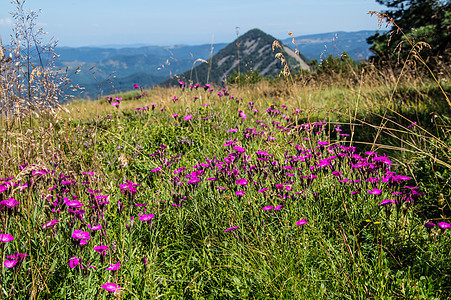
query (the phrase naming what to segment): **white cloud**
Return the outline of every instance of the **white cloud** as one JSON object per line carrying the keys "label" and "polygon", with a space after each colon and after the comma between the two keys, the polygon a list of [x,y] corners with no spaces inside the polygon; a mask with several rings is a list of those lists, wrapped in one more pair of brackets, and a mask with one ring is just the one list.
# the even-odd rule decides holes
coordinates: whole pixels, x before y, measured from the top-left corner
{"label": "white cloud", "polygon": [[10,18],[1,18],[0,21],[0,26],[11,26],[13,23],[12,19]]}

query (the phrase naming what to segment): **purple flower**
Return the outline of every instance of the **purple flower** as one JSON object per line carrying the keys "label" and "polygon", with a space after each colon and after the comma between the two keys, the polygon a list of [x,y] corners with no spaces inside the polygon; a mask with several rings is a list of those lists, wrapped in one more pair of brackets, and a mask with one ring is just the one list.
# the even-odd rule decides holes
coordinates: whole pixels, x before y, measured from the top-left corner
{"label": "purple flower", "polygon": [[119,262],[115,264],[111,264],[110,267],[106,268],[106,270],[108,270],[115,271],[119,269],[121,264],[120,262]]}
{"label": "purple flower", "polygon": [[60,221],[57,219],[53,220],[52,220],[47,223],[43,225],[42,226],[43,229],[50,227],[52,227],[57,223]]}
{"label": "purple flower", "polygon": [[119,102],[115,101],[117,102],[112,103],[111,105],[115,107],[118,107],[119,106]]}
{"label": "purple flower", "polygon": [[192,119],[193,116],[191,115],[186,115],[184,118],[185,121],[187,121],[191,119]]}
{"label": "purple flower", "polygon": [[388,199],[386,199],[382,201],[377,205],[383,206],[385,206],[383,207],[390,205],[388,204],[396,203],[396,201],[394,200]]}
{"label": "purple flower", "polygon": [[89,232],[87,232],[80,230],[77,229],[73,231],[72,238],[76,239],[85,240],[89,240],[91,237]]}
{"label": "purple flower", "polygon": [[427,222],[429,223],[425,223],[424,226],[428,229],[434,228],[436,225],[433,223]]}
{"label": "purple flower", "polygon": [[219,187],[215,187],[220,190],[224,190],[228,188],[226,187],[221,187],[217,186]]}
{"label": "purple flower", "polygon": [[379,156],[381,157],[374,157],[373,160],[375,162],[380,162],[384,164],[389,165],[393,163],[393,162],[388,159],[388,158],[384,156]]}
{"label": "purple flower", "polygon": [[237,146],[236,146],[231,149],[233,149],[240,153],[244,153],[245,152],[245,148]]}
{"label": "purple flower", "polygon": [[263,193],[269,190],[267,188],[263,188],[263,189],[258,190],[258,193]]}
{"label": "purple flower", "polygon": [[101,286],[101,287],[110,292],[113,292],[120,291],[121,287],[118,285],[114,283],[107,283],[102,285]]}
{"label": "purple flower", "polygon": [[14,238],[12,235],[8,234],[0,234],[0,242],[9,242],[15,239]]}
{"label": "purple flower", "polygon": [[302,219],[298,221],[297,220],[296,225],[302,226],[300,225],[305,225],[308,221],[308,219]]}
{"label": "purple flower", "polygon": [[157,172],[161,171],[162,167],[160,166],[159,166],[156,168],[151,170],[151,172]]}
{"label": "purple flower", "polygon": [[230,146],[236,143],[234,142],[236,141],[231,140],[233,141],[225,141],[223,144],[223,146],[227,146],[225,147]]}
{"label": "purple flower", "polygon": [[380,195],[382,192],[382,190],[378,189],[371,189],[373,190],[369,190],[368,193],[375,195]]}
{"label": "purple flower", "polygon": [[236,184],[243,185],[243,186],[248,184],[248,181],[244,178],[240,179],[239,178],[236,182]]}
{"label": "purple flower", "polygon": [[65,202],[66,205],[72,208],[80,208],[84,206],[81,201],[76,200],[72,200],[74,201],[69,201]]}
{"label": "purple flower", "polygon": [[148,214],[146,215],[141,215],[139,218],[140,221],[149,221],[156,216],[153,214]]}
{"label": "purple flower", "polygon": [[124,184],[120,185],[121,194],[122,193],[124,193],[129,192],[133,197],[137,192],[137,191],[136,187],[140,185],[141,184],[136,184],[128,180],[126,184]]}
{"label": "purple flower", "polygon": [[13,260],[5,260],[4,262],[4,266],[7,268],[13,268],[18,262],[19,261],[15,259]]}
{"label": "purple flower", "polygon": [[178,174],[185,171],[187,169],[184,167],[180,167],[182,168],[179,168],[173,171],[174,174]]}
{"label": "purple flower", "polygon": [[12,208],[17,205],[19,205],[19,202],[17,201],[13,198],[9,198],[9,199],[1,201],[0,202],[0,208],[1,206],[5,206],[11,208]]}
{"label": "purple flower", "polygon": [[109,247],[105,245],[101,245],[99,246],[94,246],[94,248],[93,249],[100,254],[104,253],[108,248]]}
{"label": "purple flower", "polygon": [[238,196],[242,196],[246,193],[243,191],[236,191],[236,195]]}
{"label": "purple flower", "polygon": [[109,202],[108,200],[110,196],[108,195],[97,195],[95,196],[96,200],[100,201],[100,204],[108,204]]}
{"label": "purple flower", "polygon": [[225,229],[227,230],[223,230],[226,232],[234,230],[238,228],[240,226],[234,226],[236,227],[232,227]]}
{"label": "purple flower", "polygon": [[4,264],[6,268],[12,268],[17,265],[17,264],[22,262],[25,258],[29,256],[29,255],[22,253],[20,253],[16,251],[14,255],[9,255],[5,257],[9,260],[4,260]]}
{"label": "purple flower", "polygon": [[96,231],[102,229],[102,225],[98,224],[100,225],[92,225],[91,227],[91,224],[88,224],[87,227],[93,231]]}
{"label": "purple flower", "polygon": [[444,222],[439,222],[437,225],[442,229],[446,229],[451,227],[451,224]]}
{"label": "purple flower", "polygon": [[194,177],[187,181],[188,184],[195,184],[201,181],[200,180],[200,179],[196,177]]}
{"label": "purple flower", "polygon": [[262,208],[264,209],[262,210],[268,211],[273,209],[275,207],[273,206],[266,206]]}
{"label": "purple flower", "polygon": [[80,259],[76,256],[74,257],[72,257],[69,261],[68,263],[70,268],[72,268],[72,269],[79,265],[80,265]]}
{"label": "purple flower", "polygon": [[283,206],[284,205],[279,205],[275,207],[274,206],[274,210],[280,210]]}

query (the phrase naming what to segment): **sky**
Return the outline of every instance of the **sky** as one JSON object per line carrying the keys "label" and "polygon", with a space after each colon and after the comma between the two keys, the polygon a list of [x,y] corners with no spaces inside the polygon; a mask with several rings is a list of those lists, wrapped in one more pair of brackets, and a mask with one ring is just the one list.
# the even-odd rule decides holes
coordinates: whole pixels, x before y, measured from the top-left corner
{"label": "sky", "polygon": [[[340,31],[379,30],[377,17],[368,15],[368,11],[379,11],[387,9],[372,0],[217,0],[100,0],[26,0],[25,5],[26,10],[42,11],[37,20],[38,26],[58,41],[58,45],[75,47],[86,46],[123,45],[156,45],[163,46],[179,44],[191,45],[232,42],[236,37],[254,28],[258,28],[278,39],[288,38],[288,32],[293,32],[294,36]],[[16,7],[7,0],[0,0],[0,34],[3,44],[7,44],[13,27],[14,20],[9,12],[14,11]]]}

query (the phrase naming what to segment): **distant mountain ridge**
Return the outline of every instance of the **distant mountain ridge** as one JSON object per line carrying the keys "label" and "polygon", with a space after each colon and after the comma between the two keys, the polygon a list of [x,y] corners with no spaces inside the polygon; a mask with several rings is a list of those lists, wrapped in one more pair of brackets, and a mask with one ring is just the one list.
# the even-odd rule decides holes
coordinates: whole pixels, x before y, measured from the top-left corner
{"label": "distant mountain ridge", "polygon": [[277,76],[283,68],[280,60],[275,57],[276,53],[282,53],[289,65],[293,68],[299,68],[300,65],[303,69],[310,69],[304,57],[297,55],[289,48],[279,41],[280,48],[272,46],[276,39],[269,35],[258,29],[252,29],[241,36],[214,55],[210,62],[205,62],[186,72],[180,75],[175,79],[167,81],[166,84],[171,84],[179,80],[186,81],[192,81],[196,83],[211,83],[222,84],[234,72],[238,72],[245,73],[249,71],[257,71],[264,76]]}
{"label": "distant mountain ridge", "polygon": [[[106,48],[84,47],[79,48],[59,47],[55,51],[60,55],[56,62],[56,66],[63,69],[69,66],[69,73],[80,67],[80,71],[71,77],[73,81],[81,86],[85,87],[84,95],[79,96],[96,98],[100,85],[112,91],[119,91],[127,89],[125,81],[130,80],[129,87],[132,87],[135,82],[144,87],[151,87],[166,80],[175,74],[179,74],[191,68],[195,60],[199,58],[206,59],[213,55],[227,45],[225,44],[219,44],[209,45],[205,44],[192,46],[186,45],[166,46],[168,47],[156,46],[149,46],[137,48]],[[109,83],[113,77],[112,84],[107,84],[107,80]],[[138,74],[142,76],[139,80]]]}
{"label": "distant mountain ridge", "polygon": [[316,59],[320,61],[330,55],[337,56],[346,51],[348,55],[356,61],[367,60],[373,53],[368,49],[370,47],[366,41],[367,37],[374,35],[376,31],[364,31],[350,32],[336,31],[338,32],[333,32],[318,34],[305,35],[294,37],[295,44],[292,43],[293,38],[288,38],[281,41],[293,49],[297,49],[310,60]]}
{"label": "distant mountain ridge", "polygon": [[[117,45],[94,47],[58,47],[54,50],[59,54],[56,65],[62,69],[69,67],[69,71],[73,71],[80,65],[82,71],[70,77],[75,82],[87,88],[84,97],[97,97],[100,85],[104,88],[108,86],[108,90],[113,92],[127,89],[137,83],[144,87],[151,87],[192,69],[195,61],[199,59],[207,60],[228,46],[232,47],[236,41],[229,44],[225,43],[197,45],[154,46],[124,47]],[[296,57],[292,52],[297,48],[300,52],[304,61],[309,60],[326,58],[329,54],[338,55],[345,51],[355,60],[367,59],[371,54],[365,39],[376,31],[360,31],[356,32],[334,32],[299,36],[294,37],[296,45],[292,44],[292,37],[280,40],[285,45],[284,50],[291,58]],[[260,68],[265,62],[258,63],[256,59],[251,59],[247,61],[241,56],[241,62],[246,61],[245,66],[240,66],[240,71],[253,69],[269,75],[265,70]],[[244,48],[260,47],[257,44],[265,40],[269,43],[268,36],[272,39],[271,43],[276,39],[260,31],[266,36],[256,44],[250,45],[240,40],[240,53],[245,56]],[[232,62],[232,55],[228,58],[221,57],[224,61],[217,61],[217,67],[224,68]],[[115,76],[112,84],[106,84],[106,80]],[[222,73],[229,75],[232,70]],[[231,55],[237,50],[229,50]],[[274,58],[273,52],[270,59]],[[267,45],[265,49],[269,49]]]}

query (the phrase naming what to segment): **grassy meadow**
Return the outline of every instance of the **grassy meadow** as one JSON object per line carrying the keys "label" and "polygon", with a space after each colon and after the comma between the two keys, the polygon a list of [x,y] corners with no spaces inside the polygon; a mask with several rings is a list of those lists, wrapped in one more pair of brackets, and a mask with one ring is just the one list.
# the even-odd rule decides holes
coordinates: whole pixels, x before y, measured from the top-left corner
{"label": "grassy meadow", "polygon": [[14,118],[1,115],[0,180],[0,299],[364,299],[447,299],[451,298],[450,141],[449,75],[440,75],[437,81],[420,76],[384,74],[372,70],[353,77],[297,76],[239,86],[199,86],[183,83],[177,88],[136,89],[93,101],[77,100],[58,110],[26,114]]}

